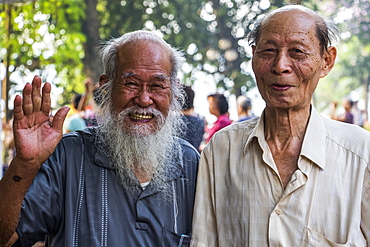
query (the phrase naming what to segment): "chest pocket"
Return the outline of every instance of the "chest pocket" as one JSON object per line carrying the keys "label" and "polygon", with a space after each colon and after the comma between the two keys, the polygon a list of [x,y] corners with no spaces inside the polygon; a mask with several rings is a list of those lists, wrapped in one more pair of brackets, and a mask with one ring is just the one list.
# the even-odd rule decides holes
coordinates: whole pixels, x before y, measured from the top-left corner
{"label": "chest pocket", "polygon": [[163,228],[162,241],[162,246],[165,247],[186,247],[190,245],[191,236],[189,235],[180,235]]}
{"label": "chest pocket", "polygon": [[336,243],[328,239],[324,236],[323,235],[308,228],[306,228],[301,242],[300,247],[313,247],[320,246],[339,247],[346,247],[351,245],[349,243],[341,244]]}

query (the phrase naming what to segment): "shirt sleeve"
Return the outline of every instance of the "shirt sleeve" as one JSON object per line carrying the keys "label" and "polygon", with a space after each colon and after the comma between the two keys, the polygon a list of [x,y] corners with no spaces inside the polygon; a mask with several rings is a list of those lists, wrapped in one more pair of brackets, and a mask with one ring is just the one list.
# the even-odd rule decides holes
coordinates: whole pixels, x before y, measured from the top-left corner
{"label": "shirt sleeve", "polygon": [[217,233],[217,227],[216,223],[214,201],[215,201],[214,194],[214,170],[211,152],[210,151],[210,144],[203,150],[201,157],[199,166],[196,190],[192,229],[193,235],[191,243],[191,246],[202,247],[206,247],[210,246],[217,247],[218,245],[216,241]]}
{"label": "shirt sleeve", "polygon": [[63,197],[63,190],[61,190],[63,179],[61,162],[64,156],[60,153],[64,153],[64,149],[59,146],[54,153],[41,167],[28,191],[22,204],[20,219],[16,230],[19,236],[18,242],[15,246],[30,246],[39,241],[43,241],[46,235],[53,233],[59,228],[61,223],[63,202],[61,201]]}
{"label": "shirt sleeve", "polygon": [[362,211],[361,229],[365,237],[367,242],[367,246],[370,246],[370,168],[368,165],[368,169],[366,171],[365,175],[365,179],[362,197],[361,207],[362,207],[361,211]]}

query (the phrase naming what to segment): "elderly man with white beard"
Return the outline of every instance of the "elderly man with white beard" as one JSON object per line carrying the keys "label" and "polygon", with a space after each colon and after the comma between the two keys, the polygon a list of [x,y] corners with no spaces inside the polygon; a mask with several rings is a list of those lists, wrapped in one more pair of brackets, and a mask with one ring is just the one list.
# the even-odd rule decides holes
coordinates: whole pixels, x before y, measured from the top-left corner
{"label": "elderly man with white beard", "polygon": [[39,76],[35,76],[32,82],[25,85],[22,97],[17,95],[14,101],[14,130],[16,154],[9,169],[0,182],[0,239],[2,245],[12,246],[31,246],[36,242],[45,239],[46,246],[188,246],[190,242],[193,205],[199,153],[189,144],[175,136],[182,129],[179,115],[183,98],[177,74],[179,68],[184,60],[182,54],[153,33],[145,31],[135,31],[124,35],[107,43],[101,51],[104,67],[104,74],[100,77],[99,100],[99,126],[67,134],[62,137],[62,126],[69,107],[61,107],[52,119],[49,118],[51,84],[45,83],[43,87]]}

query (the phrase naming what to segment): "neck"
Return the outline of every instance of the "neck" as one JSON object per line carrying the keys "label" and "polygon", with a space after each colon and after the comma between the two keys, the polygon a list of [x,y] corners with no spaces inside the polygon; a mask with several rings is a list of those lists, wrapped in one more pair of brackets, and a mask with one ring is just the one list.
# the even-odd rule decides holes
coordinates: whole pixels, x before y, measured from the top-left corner
{"label": "neck", "polygon": [[185,115],[194,116],[195,115],[194,110],[193,108],[188,110],[184,110],[181,112]]}
{"label": "neck", "polygon": [[136,170],[137,171],[133,171],[135,175],[140,183],[144,183],[149,182],[152,178],[152,176],[148,175],[148,173],[146,172],[144,173],[140,171]]}
{"label": "neck", "polygon": [[239,118],[246,117],[250,116],[249,115],[248,113],[240,113],[239,116]]}
{"label": "neck", "polygon": [[265,116],[265,137],[268,143],[275,145],[277,149],[283,150],[292,143],[299,144],[298,145],[302,143],[310,115],[310,111],[309,108],[303,110],[295,111],[291,109],[278,109],[266,108],[264,112]]}

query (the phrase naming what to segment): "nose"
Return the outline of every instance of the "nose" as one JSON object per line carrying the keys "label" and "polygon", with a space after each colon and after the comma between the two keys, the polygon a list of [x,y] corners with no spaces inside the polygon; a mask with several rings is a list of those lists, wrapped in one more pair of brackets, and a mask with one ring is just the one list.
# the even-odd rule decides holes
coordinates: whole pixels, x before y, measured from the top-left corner
{"label": "nose", "polygon": [[153,100],[152,100],[150,91],[145,87],[147,86],[143,86],[134,99],[134,103],[139,106],[145,108],[146,108],[152,105],[153,104]]}
{"label": "nose", "polygon": [[275,58],[273,62],[272,71],[274,74],[278,74],[278,75],[291,72],[291,61],[289,57],[289,55],[284,52],[279,52]]}

